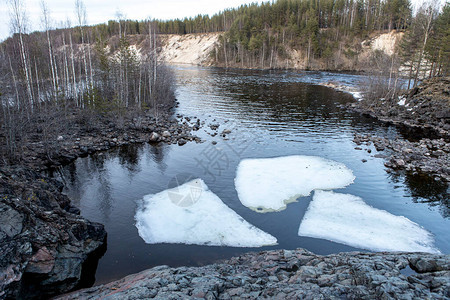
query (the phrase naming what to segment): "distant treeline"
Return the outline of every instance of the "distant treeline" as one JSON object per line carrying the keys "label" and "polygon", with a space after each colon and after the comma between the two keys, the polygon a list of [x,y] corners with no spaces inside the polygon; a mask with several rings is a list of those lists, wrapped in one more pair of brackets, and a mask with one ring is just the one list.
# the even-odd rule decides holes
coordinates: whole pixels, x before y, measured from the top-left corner
{"label": "distant treeline", "polygon": [[[257,30],[267,27],[275,28],[286,27],[293,32],[301,32],[310,21],[317,22],[317,27],[322,29],[329,28],[338,28],[360,34],[378,30],[404,29],[411,20],[411,4],[409,0],[280,0],[273,2],[255,3],[225,10],[212,16],[206,15],[199,15],[194,17],[164,21],[156,20],[160,34],[182,34],[216,32],[227,31],[236,26],[240,29]],[[105,24],[95,25],[96,29],[102,37],[110,37],[119,33],[119,23],[113,20]],[[141,21],[127,20],[127,34],[147,34],[148,21]]]}
{"label": "distant treeline", "polygon": [[[410,26],[412,19],[411,4],[409,0],[279,0],[274,2],[256,3],[225,10],[212,16],[204,15],[188,18],[164,21],[158,20],[111,20],[107,23],[87,27],[86,30],[95,41],[106,41],[119,34],[134,35],[148,35],[149,28],[156,28],[159,34],[182,34],[216,32],[225,32],[221,44],[211,56],[217,65],[241,67],[274,68],[280,67],[280,62],[289,56],[286,52],[286,48],[295,49],[301,52],[306,68],[319,68],[340,69],[345,60],[355,60],[361,48],[360,42],[375,31],[392,30],[404,30]],[[74,43],[81,43],[81,36],[74,33]],[[317,66],[317,61],[320,61],[327,66]]]}

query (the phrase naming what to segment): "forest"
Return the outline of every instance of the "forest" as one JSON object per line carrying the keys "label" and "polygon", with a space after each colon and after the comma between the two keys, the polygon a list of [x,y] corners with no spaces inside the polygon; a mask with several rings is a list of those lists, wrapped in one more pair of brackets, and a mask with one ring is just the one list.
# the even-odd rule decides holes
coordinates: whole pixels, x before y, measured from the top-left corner
{"label": "forest", "polygon": [[[41,1],[42,31],[29,32],[24,0],[8,0],[13,35],[0,44],[0,79],[2,142],[5,146],[2,157],[15,157],[29,132],[39,132],[45,136],[50,136],[71,122],[66,121],[76,115],[77,123],[90,124],[86,117],[95,113],[111,114],[114,120],[120,120],[127,114],[151,110],[157,116],[159,106],[174,104],[174,79],[170,69],[158,58],[161,34],[180,34],[221,32],[220,42],[210,55],[214,66],[270,69],[290,67],[285,63],[295,50],[303,61],[304,69],[327,70],[354,70],[361,67],[381,75],[378,85],[383,92],[375,93],[371,97],[394,95],[398,87],[391,78],[409,77],[408,87],[416,86],[421,78],[449,74],[450,50],[450,3],[441,8],[438,2],[425,2],[414,13],[410,0],[283,0],[247,5],[225,10],[212,16],[203,15],[179,20],[128,20],[118,13],[115,19],[103,24],[87,25],[87,11],[82,0],[75,0],[75,23],[55,24],[45,2]],[[402,32],[403,37],[394,55],[390,56],[380,52],[373,53],[366,65],[358,61],[362,49],[361,42],[377,34],[391,31]]]}
{"label": "forest", "polygon": [[132,45],[128,35],[130,23],[122,20],[117,21],[118,30],[111,40],[105,40],[100,33],[102,26],[87,26],[87,11],[82,0],[75,0],[75,18],[78,22],[73,25],[68,21],[63,28],[55,29],[55,23],[45,2],[41,1],[42,15],[42,31],[28,32],[27,18],[23,0],[10,0],[9,5],[13,35],[0,44],[0,74],[1,124],[2,128],[0,136],[3,164],[10,160],[20,159],[21,148],[36,135],[50,146],[55,137],[74,126],[92,127],[97,114],[108,115],[108,119],[122,125],[124,118],[150,110],[157,117],[159,110],[164,110],[174,104],[174,77],[169,68],[157,59],[157,52],[159,41],[155,23],[148,22],[140,37],[141,48],[139,53]]}
{"label": "forest", "polygon": [[[411,1],[407,0],[280,0],[271,2],[256,3],[225,10],[212,16],[205,15],[168,21],[154,20],[159,34],[183,34],[217,32],[224,32],[221,40],[221,44],[211,56],[215,65],[227,67],[256,68],[286,68],[281,62],[290,56],[292,49],[300,52],[305,61],[305,69],[326,69],[339,70],[349,68],[343,63],[351,60],[350,69],[355,68],[358,63],[358,56],[361,52],[361,43],[379,33],[394,31],[405,33],[405,37],[397,50],[396,63],[409,66],[409,75],[416,83],[420,72],[425,68],[430,72],[430,76],[448,74],[450,57],[450,11],[449,2],[441,9],[439,1],[425,1],[414,13]],[[118,34],[119,26],[118,21],[111,21],[95,27],[98,36],[105,39]],[[128,34],[142,34],[150,21],[136,21],[128,20]],[[374,57],[373,60],[389,60],[389,58]],[[369,64],[380,64],[372,60]]]}

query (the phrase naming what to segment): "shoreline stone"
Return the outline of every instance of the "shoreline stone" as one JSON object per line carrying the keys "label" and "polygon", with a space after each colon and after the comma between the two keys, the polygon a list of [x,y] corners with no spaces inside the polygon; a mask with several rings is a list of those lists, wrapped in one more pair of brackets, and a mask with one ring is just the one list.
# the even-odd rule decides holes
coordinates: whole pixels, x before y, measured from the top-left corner
{"label": "shoreline stone", "polygon": [[[416,142],[412,142],[402,138],[394,138],[390,139],[369,135],[363,135],[355,134],[353,141],[358,145],[374,146],[377,152],[387,152],[392,155],[385,155],[375,154],[374,157],[382,157],[386,159],[385,166],[391,169],[398,170],[403,170],[412,173],[423,173],[431,175],[437,179],[446,182],[450,182],[450,144],[443,139],[431,139],[425,138]],[[361,146],[357,148],[362,150]]]}
{"label": "shoreline stone", "polygon": [[450,183],[450,77],[427,79],[419,86],[409,91],[399,99],[371,100],[366,99],[351,103],[346,107],[350,110],[375,119],[388,125],[396,126],[404,134],[415,139],[414,142],[401,137],[397,137],[390,139],[369,135],[364,136],[355,134],[354,141],[359,147],[362,143],[369,144],[373,143],[377,151],[389,150],[391,157],[386,161],[385,166],[395,170],[404,170],[408,172],[429,174],[440,180]]}
{"label": "shoreline stone", "polygon": [[276,250],[245,254],[217,263],[201,267],[189,267],[171,268],[167,266],[155,267],[110,283],[81,290],[61,296],[55,299],[142,299],[146,298],[169,299],[203,298],[208,299],[248,299],[265,298],[288,299],[331,299],[335,298],[356,299],[412,299],[417,298],[448,299],[450,295],[450,256],[421,253],[371,253],[355,252],[334,254],[326,256],[317,255],[303,249],[295,250]]}

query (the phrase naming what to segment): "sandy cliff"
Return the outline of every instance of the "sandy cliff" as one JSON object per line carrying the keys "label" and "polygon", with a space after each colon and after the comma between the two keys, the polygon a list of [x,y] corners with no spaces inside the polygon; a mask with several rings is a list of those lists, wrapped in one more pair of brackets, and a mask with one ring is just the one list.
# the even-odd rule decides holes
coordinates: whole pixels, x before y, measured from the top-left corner
{"label": "sandy cliff", "polygon": [[[207,33],[179,35],[172,34],[162,36],[162,42],[161,55],[169,64],[185,64],[209,66],[214,65],[214,57],[211,57],[211,53],[214,48],[219,46],[220,42],[221,31],[214,33]],[[369,39],[365,40],[361,43],[361,50],[356,60],[359,64],[349,60],[344,64],[348,66],[344,69],[352,69],[353,67],[357,70],[361,68],[361,64],[369,57],[372,52],[378,50],[383,52],[388,55],[392,55],[396,45],[403,35],[401,32],[392,31],[388,33],[378,34]],[[290,48],[286,50],[291,58],[278,61],[273,65],[283,68],[302,69],[306,69],[306,61],[305,54],[298,49]],[[318,64],[316,69],[326,69],[332,67]]]}
{"label": "sandy cliff", "polygon": [[203,34],[172,35],[162,35],[162,50],[161,52],[163,57],[168,63],[175,64],[209,65],[211,64],[210,53],[218,44],[220,33],[207,33]]}

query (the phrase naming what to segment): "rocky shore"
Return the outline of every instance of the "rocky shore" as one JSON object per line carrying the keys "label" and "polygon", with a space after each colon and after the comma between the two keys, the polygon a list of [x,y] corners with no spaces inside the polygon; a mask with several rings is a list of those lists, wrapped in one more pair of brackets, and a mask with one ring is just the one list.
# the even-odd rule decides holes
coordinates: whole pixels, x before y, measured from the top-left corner
{"label": "rocky shore", "polygon": [[106,233],[102,224],[90,222],[79,215],[79,210],[71,205],[69,198],[61,193],[63,187],[60,182],[43,176],[29,169],[21,167],[0,168],[0,295],[0,299],[17,298],[41,298],[69,291],[78,286],[86,286],[93,283],[94,277],[90,272],[96,268],[96,261],[103,253],[106,240]]}
{"label": "rocky shore", "polygon": [[49,138],[37,133],[33,135],[21,150],[21,157],[18,164],[39,171],[55,168],[69,163],[80,157],[86,156],[98,151],[104,151],[117,146],[122,146],[137,143],[162,143],[183,145],[189,141],[201,142],[199,138],[193,135],[192,131],[198,130],[201,126],[199,118],[193,124],[179,114],[175,119],[170,111],[161,114],[156,118],[150,115],[144,114],[137,116],[125,118],[120,124],[109,117],[97,115],[89,120],[89,126],[76,122],[72,122],[71,126],[64,129]]}
{"label": "rocky shore", "polygon": [[354,142],[359,146],[363,143],[368,145],[372,143],[378,151],[389,150],[390,158],[385,164],[389,168],[403,170],[414,173],[424,173],[432,175],[437,179],[450,182],[450,77],[427,79],[422,84],[396,99],[377,99],[373,100],[367,99],[352,103],[347,107],[351,110],[376,119],[389,125],[397,126],[401,131],[414,139],[410,140],[402,138],[388,139],[370,135],[363,136],[355,135]]}
{"label": "rocky shore", "polygon": [[[443,139],[432,139],[424,138],[417,142],[413,142],[400,138],[388,139],[383,137],[379,137],[371,135],[360,135],[356,134],[353,141],[357,145],[356,150],[363,150],[362,146],[368,146],[373,145],[376,151],[381,153],[373,155],[386,158],[385,166],[391,169],[402,170],[413,174],[420,173],[424,173],[433,176],[436,180],[440,180],[450,182],[450,144]],[[371,151],[369,146],[365,151]],[[386,151],[390,154],[386,155]]]}
{"label": "rocky shore", "polygon": [[375,118],[383,122],[401,127],[413,134],[420,134],[432,138],[443,138],[448,142],[450,138],[450,77],[436,77],[431,79],[425,80],[417,87],[410,90],[405,94],[395,99],[368,99],[350,104],[349,108],[353,110]]}
{"label": "rocky shore", "polygon": [[264,298],[287,299],[422,299],[448,299],[450,295],[450,255],[434,255],[423,253],[363,253],[359,252],[335,254],[327,256],[316,255],[303,249],[295,250],[278,250],[247,254],[218,263],[202,267],[190,267],[172,268],[161,266],[132,275],[111,283],[82,290],[62,296],[56,299],[180,299],[193,298],[216,299],[253,299]]}
{"label": "rocky shore", "polygon": [[12,164],[0,166],[0,299],[45,298],[75,289],[92,285],[95,279],[95,271],[98,260],[106,249],[106,233],[102,224],[91,222],[81,217],[79,209],[72,206],[69,198],[62,193],[63,186],[60,182],[42,175],[42,171],[54,168],[69,163],[77,158],[99,151],[107,150],[113,147],[137,143],[163,143],[183,145],[189,141],[201,141],[191,133],[201,127],[200,120],[193,122],[179,115],[175,119],[169,110],[155,117],[148,115],[142,115],[126,118],[121,125],[110,118],[99,115],[90,119],[88,125],[74,122],[59,131],[58,135],[46,136],[41,132],[35,132],[21,149],[20,161]]}

